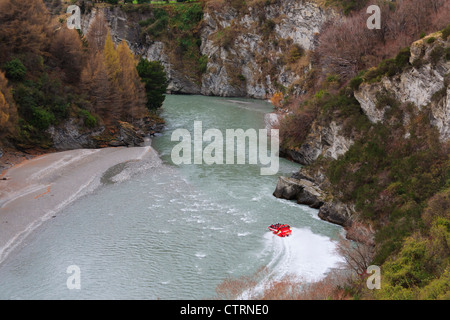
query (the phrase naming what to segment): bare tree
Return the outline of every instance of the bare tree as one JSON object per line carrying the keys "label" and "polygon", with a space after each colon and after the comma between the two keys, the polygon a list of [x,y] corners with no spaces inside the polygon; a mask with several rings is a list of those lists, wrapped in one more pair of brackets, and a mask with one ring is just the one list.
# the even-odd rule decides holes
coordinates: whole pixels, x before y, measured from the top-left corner
{"label": "bare tree", "polygon": [[99,11],[95,18],[89,26],[88,31],[86,35],[89,45],[90,51],[94,53],[98,51],[102,51],[104,48],[106,38],[108,32],[107,23],[105,18],[103,12]]}
{"label": "bare tree", "polygon": [[375,253],[374,238],[374,233],[370,227],[366,227],[359,223],[353,222],[352,226],[347,231],[346,240],[343,236],[338,243],[337,251],[343,258],[345,262],[344,265],[348,270],[352,271],[361,277],[366,274],[367,269],[371,264]]}

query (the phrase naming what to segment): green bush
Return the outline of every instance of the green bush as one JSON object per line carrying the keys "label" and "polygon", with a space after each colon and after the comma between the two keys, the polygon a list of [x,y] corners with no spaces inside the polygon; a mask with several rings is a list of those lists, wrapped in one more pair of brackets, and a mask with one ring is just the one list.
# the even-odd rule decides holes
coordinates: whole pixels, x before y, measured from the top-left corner
{"label": "green bush", "polygon": [[436,46],[430,53],[430,62],[434,64],[436,64],[440,59],[445,57],[446,59],[446,50],[441,46]]}
{"label": "green bush", "polygon": [[48,129],[49,126],[55,123],[55,116],[50,112],[46,110],[42,107],[33,107],[32,110],[32,116],[29,122],[34,127],[40,130],[44,130]]}
{"label": "green bush", "polygon": [[165,99],[165,95],[167,88],[168,84],[166,74],[163,65],[158,61],[149,61],[142,58],[137,65],[137,69],[138,73],[145,85],[146,92],[147,96],[147,100],[146,105],[149,110],[156,109],[162,106]]}
{"label": "green bush", "polygon": [[327,0],[327,4],[333,4],[341,7],[342,8],[345,15],[349,15],[352,12],[358,10],[362,8],[366,5],[367,1],[368,0]]}
{"label": "green bush", "polygon": [[450,24],[448,25],[447,26],[447,27],[442,30],[442,36],[444,40],[448,40],[447,39],[450,35]]}
{"label": "green bush", "polygon": [[207,55],[202,55],[199,60],[199,70],[202,74],[206,72],[207,71],[208,57]]}
{"label": "green bush", "polygon": [[354,91],[358,90],[360,85],[364,82],[362,76],[358,75],[350,80],[349,83],[350,88]]}
{"label": "green bush", "polygon": [[4,64],[3,68],[5,71],[6,77],[11,80],[18,81],[22,81],[24,78],[26,74],[27,70],[26,68],[20,60],[16,58]]}
{"label": "green bush", "polygon": [[83,109],[79,111],[79,115],[83,118],[84,124],[86,126],[90,128],[94,128],[97,126],[98,122],[97,118],[91,114],[88,110],[83,110]]}
{"label": "green bush", "polygon": [[391,77],[403,71],[409,64],[410,55],[411,55],[409,46],[401,50],[399,54],[394,58],[385,60],[380,63],[377,68],[369,71],[364,75],[364,80],[370,82],[376,82],[380,81],[383,76],[387,76]]}

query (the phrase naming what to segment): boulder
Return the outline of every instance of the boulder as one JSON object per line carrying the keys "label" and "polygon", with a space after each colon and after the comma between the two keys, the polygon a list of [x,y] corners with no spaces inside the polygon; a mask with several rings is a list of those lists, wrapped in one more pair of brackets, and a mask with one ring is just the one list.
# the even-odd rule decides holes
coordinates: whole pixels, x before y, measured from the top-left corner
{"label": "boulder", "polygon": [[316,184],[308,180],[291,178],[281,176],[278,181],[276,189],[273,194],[275,197],[290,200],[296,200],[300,204],[304,204],[309,206],[313,208],[319,208],[323,205],[324,201],[324,194]]}
{"label": "boulder", "polygon": [[92,129],[88,129],[81,123],[73,118],[69,120],[62,123],[57,126],[51,126],[47,131],[50,135],[52,139],[53,143],[53,147],[58,150],[70,150],[84,148],[92,148],[96,147],[96,143],[93,139],[93,137],[100,134],[104,131],[104,127],[101,127]]}
{"label": "boulder", "polygon": [[109,142],[109,145],[114,147],[121,146],[141,146],[144,141],[143,137],[137,133],[137,129],[132,125],[128,122],[118,121],[118,131],[117,135],[115,139]]}
{"label": "boulder", "polygon": [[320,207],[318,215],[320,219],[327,221],[331,223],[337,224],[347,228],[351,227],[352,223],[352,214],[353,210],[346,205],[338,201],[334,200],[334,201],[326,203]]}

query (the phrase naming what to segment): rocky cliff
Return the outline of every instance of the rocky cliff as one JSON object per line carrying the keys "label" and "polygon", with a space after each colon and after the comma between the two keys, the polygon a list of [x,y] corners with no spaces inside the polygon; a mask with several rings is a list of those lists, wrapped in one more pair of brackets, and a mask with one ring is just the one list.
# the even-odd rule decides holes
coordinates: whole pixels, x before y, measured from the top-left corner
{"label": "rocky cliff", "polygon": [[[168,92],[173,93],[198,94],[220,96],[237,96],[264,99],[279,91],[301,92],[301,77],[310,69],[309,53],[315,46],[316,37],[322,25],[335,14],[331,9],[325,10],[313,1],[304,1],[289,0],[257,2],[252,6],[243,6],[236,9],[227,2],[223,1],[217,6],[208,3],[204,6],[202,19],[190,32],[198,37],[197,57],[201,57],[207,62],[205,68],[200,72],[187,63],[180,63],[181,57],[177,53],[185,41],[171,34],[165,38],[155,33],[145,33],[145,22],[155,19],[155,10],[150,6],[114,6],[98,8],[94,7],[82,16],[82,31],[86,33],[92,21],[100,11],[104,13],[111,29],[112,35],[116,43],[125,39],[133,52],[152,61],[159,60],[164,65],[169,81]],[[172,8],[161,6],[162,10],[167,10],[170,16]]]}
{"label": "rocky cliff", "polygon": [[325,124],[320,121],[314,121],[309,133],[306,138],[304,143],[297,148],[282,148],[281,153],[282,155],[303,165],[308,165],[313,163],[321,156],[327,159],[336,159],[345,153],[353,143],[353,140],[342,133],[342,124],[339,124],[335,121]]}
{"label": "rocky cliff", "polygon": [[235,10],[226,7],[216,10],[208,9],[204,16],[204,26],[201,33],[202,43],[201,50],[208,58],[207,70],[202,77],[201,93],[206,95],[227,96],[244,96],[262,99],[267,97],[278,91],[286,89],[299,93],[301,89],[299,85],[303,74],[309,70],[309,59],[300,57],[306,55],[315,47],[316,37],[321,27],[334,13],[330,10],[324,10],[316,2],[288,0],[278,1],[272,4],[250,6],[243,11]]}
{"label": "rocky cliff", "polygon": [[[410,135],[415,134],[414,139],[418,137],[414,132],[418,118],[426,119],[424,123],[429,123],[438,130],[438,137],[443,149],[450,137],[450,105],[449,101],[450,83],[450,48],[449,38],[445,39],[442,33],[438,32],[413,43],[410,48],[403,50],[400,56],[409,58],[402,63],[400,58],[387,60],[377,67],[367,71],[360,81],[362,82],[352,94],[359,104],[361,112],[371,125],[366,126],[366,131],[361,131],[358,142],[360,146],[370,141],[370,132],[374,132],[374,124],[383,124],[389,132],[401,129],[402,136],[398,137],[397,148],[403,143],[407,146]],[[347,186],[336,186],[332,188],[325,171],[330,162],[346,154],[355,142],[343,127],[347,119],[340,117],[323,117],[319,116],[312,124],[306,139],[299,146],[283,150],[285,155],[306,166],[290,177],[280,177],[274,195],[280,198],[295,200],[299,203],[319,208],[319,218],[348,227],[358,220],[358,214],[353,203],[347,201],[344,203],[338,199],[339,189]],[[367,162],[356,161],[350,173],[357,173]],[[377,201],[381,202],[383,197],[391,191],[388,187]],[[386,172],[377,174],[376,179],[385,179]],[[416,124],[410,124],[412,118]],[[420,130],[426,130],[426,125]],[[411,155],[405,154],[406,159]],[[409,153],[417,151],[413,149]]]}
{"label": "rocky cliff", "polygon": [[[448,49],[450,45],[450,39],[443,40],[440,31],[413,43],[410,49],[410,66],[403,72],[392,77],[386,76],[376,83],[363,83],[355,93],[356,98],[370,121],[375,122],[384,122],[386,112],[394,106],[387,104],[380,104],[380,97],[388,96],[402,104],[410,104],[416,111],[427,110],[432,124],[438,128],[442,142],[448,140],[450,136],[450,75],[450,63]],[[408,121],[407,114],[405,114],[405,125]]]}

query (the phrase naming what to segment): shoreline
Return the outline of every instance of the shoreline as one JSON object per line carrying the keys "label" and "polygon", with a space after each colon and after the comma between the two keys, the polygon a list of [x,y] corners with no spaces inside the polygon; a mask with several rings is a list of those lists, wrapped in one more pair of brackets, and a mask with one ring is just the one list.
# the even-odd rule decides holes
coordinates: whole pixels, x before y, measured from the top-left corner
{"label": "shoreline", "polygon": [[9,254],[29,235],[44,222],[52,218],[65,207],[82,196],[90,193],[100,186],[102,177],[108,169],[121,163],[144,160],[155,162],[160,162],[159,154],[148,143],[143,147],[115,147],[96,149],[80,149],[58,152],[53,152],[36,156],[16,163],[10,168],[3,170],[0,179],[0,264],[6,259]]}

